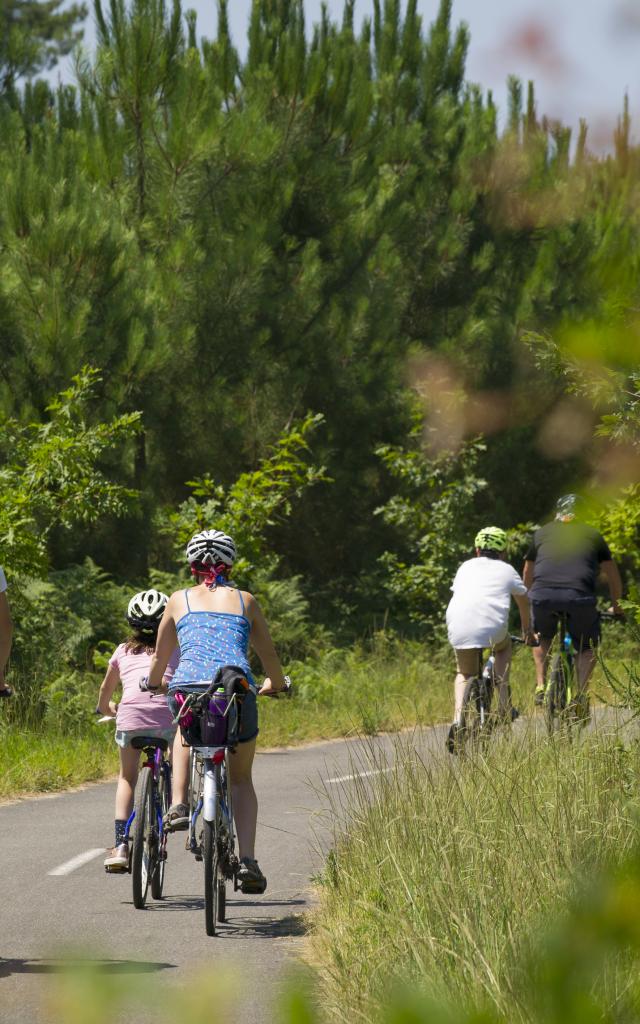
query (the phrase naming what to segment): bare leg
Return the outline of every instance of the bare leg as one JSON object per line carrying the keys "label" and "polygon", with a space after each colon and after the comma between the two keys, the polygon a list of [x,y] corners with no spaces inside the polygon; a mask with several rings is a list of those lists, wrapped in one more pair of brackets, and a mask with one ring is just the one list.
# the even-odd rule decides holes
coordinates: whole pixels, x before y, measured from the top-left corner
{"label": "bare leg", "polygon": [[459,723],[460,721],[465,694],[469,684],[477,676],[473,675],[464,675],[461,673],[457,673],[454,681],[455,693],[454,722]]}
{"label": "bare leg", "polygon": [[551,644],[551,640],[540,637],[539,647],[531,648],[534,660],[536,675],[536,687],[544,689],[546,682],[546,674],[548,666],[549,654]]}
{"label": "bare leg", "polygon": [[190,748],[182,744],[181,735],[179,728],[175,737],[173,746],[172,769],[172,797],[174,805],[187,803],[187,797],[189,778]]}
{"label": "bare leg", "polygon": [[135,787],[138,775],[138,768],[140,756],[140,751],[130,747],[120,748],[120,773],[117,786],[115,804],[115,820],[127,820],[132,813]]}
{"label": "bare leg", "polygon": [[596,653],[594,649],[589,647],[576,655],[576,673],[578,694],[582,695],[586,692],[589,679],[595,666],[596,658]]}
{"label": "bare leg", "polygon": [[235,751],[229,758],[232,790],[233,811],[238,840],[240,859],[245,858],[254,859],[258,803],[252,780],[252,767],[256,746],[256,739],[243,743],[239,743]]}
{"label": "bare leg", "polygon": [[498,693],[498,711],[501,718],[508,718],[510,702],[509,689],[509,676],[512,654],[512,648],[511,641],[505,648],[495,653],[495,671]]}

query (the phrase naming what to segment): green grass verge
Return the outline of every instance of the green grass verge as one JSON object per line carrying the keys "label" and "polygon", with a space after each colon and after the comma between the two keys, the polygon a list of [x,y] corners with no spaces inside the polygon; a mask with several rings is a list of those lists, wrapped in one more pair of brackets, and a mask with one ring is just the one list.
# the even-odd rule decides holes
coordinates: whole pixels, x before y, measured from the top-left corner
{"label": "green grass verge", "polygon": [[[390,993],[405,985],[462,1012],[485,1011],[507,1022],[532,1020],[530,964],[541,930],[557,920],[588,875],[603,865],[620,862],[637,842],[637,785],[640,769],[640,752],[636,743],[625,746],[616,735],[583,735],[579,741],[535,742],[530,727],[520,739],[493,743],[485,758],[423,758],[407,737],[396,739],[395,768],[332,796],[345,829],[336,840],[321,880],[313,941],[313,958],[320,980],[320,1001],[329,1022],[382,1022]],[[629,988],[626,957],[612,957],[601,979],[600,994],[616,1020]]]}

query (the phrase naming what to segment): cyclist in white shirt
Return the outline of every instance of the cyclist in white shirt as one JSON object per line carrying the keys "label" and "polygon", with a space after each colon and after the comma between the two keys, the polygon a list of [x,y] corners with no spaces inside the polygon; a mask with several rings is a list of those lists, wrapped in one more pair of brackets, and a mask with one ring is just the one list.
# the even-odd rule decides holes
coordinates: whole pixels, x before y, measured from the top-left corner
{"label": "cyclist in white shirt", "polygon": [[508,629],[510,605],[512,596],[519,609],[522,632],[528,643],[533,642],[527,589],[518,573],[504,559],[507,539],[505,531],[497,527],[487,527],[479,531],[475,539],[476,557],[465,561],[458,569],[451,588],[453,592],[446,614],[449,641],[454,649],[456,661],[454,721],[450,728],[447,743],[448,749],[454,749],[466,689],[471,680],[479,674],[482,649],[491,648],[495,654],[495,666],[498,683],[498,710],[501,717],[510,721],[510,698],[508,681],[512,650]]}
{"label": "cyclist in white shirt", "polygon": [[7,596],[7,583],[5,573],[0,566],[0,698],[12,696],[12,690],[5,682],[5,671],[11,650],[13,627]]}

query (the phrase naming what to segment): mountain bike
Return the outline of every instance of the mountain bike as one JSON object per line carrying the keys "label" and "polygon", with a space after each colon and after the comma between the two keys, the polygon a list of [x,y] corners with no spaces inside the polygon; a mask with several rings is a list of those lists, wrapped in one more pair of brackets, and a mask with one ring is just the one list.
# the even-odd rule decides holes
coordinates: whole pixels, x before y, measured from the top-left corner
{"label": "mountain bike", "polygon": [[[492,648],[483,664],[483,651],[478,654],[478,674],[467,683],[458,728],[450,730],[447,746],[450,753],[458,754],[469,749],[482,747],[499,721],[497,713],[491,710],[494,693],[498,684],[495,667],[495,654]],[[511,694],[509,688],[509,717],[504,724],[510,724],[518,714],[511,704]],[[513,644],[525,644],[524,640],[518,636],[510,636]]]}
{"label": "mountain bike", "polygon": [[[189,822],[186,847],[204,865],[205,927],[207,936],[215,936],[217,924],[226,922],[226,885],[231,880],[235,892],[240,887],[237,878],[240,863],[236,851],[229,760],[237,740],[243,695],[241,688],[232,693],[220,686],[217,678],[203,694],[187,694],[176,719],[181,726],[183,739],[191,747],[188,802],[189,808]],[[287,693],[291,693],[289,680],[287,676]],[[276,693],[267,696],[277,697]]]}
{"label": "mountain bike", "polygon": [[[558,612],[556,634],[554,642],[557,648],[552,660],[549,676],[544,695],[543,706],[546,728],[550,736],[564,728],[570,737],[572,726],[586,726],[590,716],[588,694],[579,695],[577,691],[575,657],[577,653],[568,630],[567,612]],[[600,620],[614,620],[619,617],[609,612],[600,612]]]}

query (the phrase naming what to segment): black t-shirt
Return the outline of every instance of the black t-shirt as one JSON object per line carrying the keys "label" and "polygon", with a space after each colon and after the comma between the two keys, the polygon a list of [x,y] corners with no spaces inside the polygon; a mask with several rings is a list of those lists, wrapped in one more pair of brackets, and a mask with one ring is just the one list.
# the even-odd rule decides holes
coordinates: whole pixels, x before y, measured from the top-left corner
{"label": "black t-shirt", "polygon": [[529,594],[536,599],[552,598],[559,590],[573,592],[578,596],[594,597],[600,562],[611,560],[612,555],[606,542],[598,531],[584,524],[575,522],[551,521],[535,531],[525,560],[535,562],[532,585]]}

